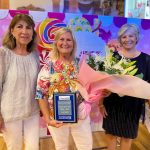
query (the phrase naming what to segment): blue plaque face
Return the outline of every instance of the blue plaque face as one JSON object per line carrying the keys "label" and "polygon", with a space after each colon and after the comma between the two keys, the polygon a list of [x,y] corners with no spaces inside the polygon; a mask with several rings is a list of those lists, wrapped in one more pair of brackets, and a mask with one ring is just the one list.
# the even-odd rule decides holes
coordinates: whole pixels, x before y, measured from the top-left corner
{"label": "blue plaque face", "polygon": [[54,107],[54,119],[58,121],[61,121],[65,123],[76,123],[77,121],[77,108],[76,97],[76,93],[54,93],[54,103],[53,101]]}

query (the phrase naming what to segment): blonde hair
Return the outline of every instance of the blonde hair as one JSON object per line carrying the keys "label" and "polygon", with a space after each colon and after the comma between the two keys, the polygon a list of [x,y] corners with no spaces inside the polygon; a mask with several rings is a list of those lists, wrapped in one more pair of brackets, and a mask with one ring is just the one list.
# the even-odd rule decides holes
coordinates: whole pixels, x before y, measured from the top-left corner
{"label": "blonde hair", "polygon": [[126,31],[131,30],[134,32],[137,39],[137,43],[139,39],[139,31],[138,27],[134,24],[125,24],[119,29],[118,34],[118,39],[121,44],[121,38],[125,33]]}
{"label": "blonde hair", "polygon": [[71,56],[73,60],[75,58],[76,48],[76,40],[72,32],[69,28],[62,28],[57,31],[56,32],[53,45],[53,49],[50,54],[50,58],[56,60],[59,58],[59,51],[56,45],[57,45],[58,40],[59,40],[61,35],[67,32],[69,32],[71,35],[73,39],[73,49],[71,53]]}
{"label": "blonde hair", "polygon": [[37,35],[34,29],[35,25],[34,21],[33,20],[29,15],[23,14],[18,14],[14,16],[8,28],[8,30],[6,34],[3,39],[2,44],[2,45],[7,47],[8,48],[12,50],[13,49],[16,47],[16,40],[13,36],[11,32],[11,31],[19,21],[23,20],[24,21],[30,26],[32,27],[33,33],[32,39],[30,43],[27,46],[27,51],[29,52],[33,51],[33,50],[37,44],[36,43],[36,39]]}

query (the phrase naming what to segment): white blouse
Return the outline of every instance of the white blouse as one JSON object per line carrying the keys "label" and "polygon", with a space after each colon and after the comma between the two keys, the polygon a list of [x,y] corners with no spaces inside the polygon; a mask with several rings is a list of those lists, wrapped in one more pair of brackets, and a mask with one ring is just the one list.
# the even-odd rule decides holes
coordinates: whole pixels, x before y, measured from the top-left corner
{"label": "white blouse", "polygon": [[28,117],[33,114],[39,113],[38,103],[35,99],[35,91],[36,87],[37,75],[39,71],[39,60],[38,56],[36,52],[31,52],[29,55],[25,56],[15,54],[14,52],[5,47],[1,47],[0,50],[0,107],[1,105],[0,110],[5,122],[21,119]]}

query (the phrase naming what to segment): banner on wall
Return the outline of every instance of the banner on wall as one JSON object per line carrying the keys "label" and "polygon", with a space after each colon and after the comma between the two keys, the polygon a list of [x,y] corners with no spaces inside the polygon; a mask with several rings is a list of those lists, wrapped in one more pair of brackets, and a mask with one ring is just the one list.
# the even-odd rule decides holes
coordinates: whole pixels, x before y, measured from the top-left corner
{"label": "banner on wall", "polygon": [[[18,13],[23,13],[28,14],[33,17],[36,25],[36,29],[39,39],[39,43],[38,47],[40,54],[40,58],[41,66],[44,65],[48,58],[49,53],[53,48],[52,44],[54,40],[55,35],[55,31],[62,27],[67,27],[71,28],[76,38],[77,42],[77,56],[80,57],[82,53],[91,52],[96,52],[101,55],[105,55],[105,46],[108,41],[112,39],[116,39],[118,30],[123,24],[128,23],[134,23],[139,27],[140,31],[140,40],[136,48],[143,52],[150,54],[150,50],[149,49],[150,45],[149,41],[150,37],[150,20],[119,17],[105,16],[89,15],[79,14],[63,13],[45,12],[31,11],[23,10],[25,11],[17,10],[0,10],[0,22],[1,26],[0,39],[0,44],[1,46],[3,35],[4,35],[13,16]],[[93,131],[102,130],[101,125],[102,121],[97,104],[95,104],[92,106],[94,110],[91,114],[91,120],[92,120],[91,124]],[[49,133],[41,116],[40,120],[41,132],[40,131],[41,137],[49,136]]]}

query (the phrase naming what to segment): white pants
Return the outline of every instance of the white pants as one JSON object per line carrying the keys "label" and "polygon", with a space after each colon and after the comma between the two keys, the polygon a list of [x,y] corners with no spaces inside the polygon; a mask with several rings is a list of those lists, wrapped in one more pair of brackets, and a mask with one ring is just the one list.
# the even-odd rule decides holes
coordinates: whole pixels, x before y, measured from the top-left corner
{"label": "white pants", "polygon": [[48,130],[49,129],[51,134],[54,141],[56,150],[68,150],[69,144],[69,134],[71,133],[75,143],[78,150],[92,150],[92,143],[93,145],[92,137],[92,133],[91,131],[90,120],[88,116],[85,120],[79,120],[78,123],[73,124],[69,123],[70,124],[65,124],[65,125],[59,128],[51,127],[53,126],[48,126]]}
{"label": "white pants", "polygon": [[3,136],[7,146],[7,150],[22,150],[22,136],[24,136],[24,143],[25,147],[24,150],[39,150],[39,114],[36,114],[36,115],[26,118],[26,119],[14,121],[5,123],[5,128],[7,129],[3,132]]}

